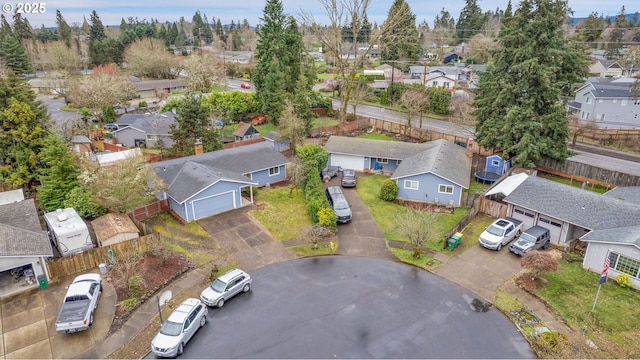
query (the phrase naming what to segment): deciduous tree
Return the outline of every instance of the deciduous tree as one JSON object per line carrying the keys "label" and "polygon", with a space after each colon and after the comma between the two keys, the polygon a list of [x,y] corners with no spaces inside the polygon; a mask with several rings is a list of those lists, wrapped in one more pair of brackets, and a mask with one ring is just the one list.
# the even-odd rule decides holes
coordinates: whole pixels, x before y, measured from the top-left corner
{"label": "deciduous tree", "polygon": [[209,92],[214,84],[220,80],[224,79],[223,68],[218,61],[208,54],[198,55],[192,55],[182,64],[187,73],[186,78],[188,90],[192,92]]}
{"label": "deciduous tree", "polygon": [[427,98],[423,92],[418,90],[408,90],[403,92],[400,98],[400,104],[405,111],[406,117],[406,125],[404,128],[404,135],[406,136],[409,130],[412,126],[412,122],[415,117],[419,115],[424,111],[425,107],[428,102]]}
{"label": "deciduous tree", "polygon": [[304,120],[297,116],[294,106],[290,100],[286,100],[283,112],[278,123],[278,127],[280,134],[284,137],[289,139],[290,148],[295,152],[297,146],[302,144],[307,135],[307,129]]}
{"label": "deciduous tree", "polygon": [[175,66],[173,56],[167,52],[163,40],[152,38],[142,38],[131,43],[126,49],[124,53],[124,60],[126,61],[128,69],[138,76],[160,79],[165,79],[173,77],[172,70]]}
{"label": "deciduous tree", "polygon": [[536,250],[528,252],[521,258],[521,264],[523,268],[530,270],[533,277],[538,278],[543,273],[547,271],[557,271],[559,268],[558,260],[553,257],[550,253],[542,251]]}
{"label": "deciduous tree", "polygon": [[413,252],[413,257],[417,259],[422,253],[422,249],[425,243],[430,240],[435,240],[438,233],[438,219],[435,213],[427,212],[420,212],[413,210],[405,210],[401,211],[398,211],[394,217],[397,232],[403,237],[407,238]]}

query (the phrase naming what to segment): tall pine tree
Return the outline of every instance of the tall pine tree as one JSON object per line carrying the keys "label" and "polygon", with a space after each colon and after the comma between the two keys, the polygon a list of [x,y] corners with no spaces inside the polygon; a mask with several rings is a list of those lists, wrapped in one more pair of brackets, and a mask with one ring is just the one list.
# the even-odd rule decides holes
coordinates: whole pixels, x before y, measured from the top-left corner
{"label": "tall pine tree", "polygon": [[70,27],[63,17],[60,11],[61,10],[56,10],[56,24],[58,27],[58,32],[61,40],[63,40],[66,46],[69,48],[71,47],[71,29]]}
{"label": "tall pine tree", "polygon": [[486,17],[483,15],[482,11],[478,5],[476,0],[466,0],[466,3],[461,12],[456,25],[458,42],[467,41],[474,36],[477,35],[484,25]]}
{"label": "tall pine tree", "polygon": [[421,49],[420,48],[419,34],[417,30],[415,21],[416,17],[412,12],[408,4],[405,0],[395,0],[388,12],[387,20],[383,24],[383,36],[381,37],[382,51],[381,55],[383,60],[397,62],[399,62],[392,66],[405,69],[414,62],[418,61]]}
{"label": "tall pine tree", "polygon": [[583,51],[576,45],[568,42],[563,35],[562,26],[568,10],[566,0],[523,0],[512,17],[506,13],[498,39],[500,47],[492,52],[493,62],[488,64],[485,72],[481,74],[474,101],[477,116],[476,139],[482,147],[502,150],[504,158],[512,158],[516,164],[530,168],[535,167],[535,162],[545,157],[563,161],[568,157],[566,141],[569,133],[567,114],[560,97],[570,95],[574,84],[579,83],[584,76],[587,62]]}

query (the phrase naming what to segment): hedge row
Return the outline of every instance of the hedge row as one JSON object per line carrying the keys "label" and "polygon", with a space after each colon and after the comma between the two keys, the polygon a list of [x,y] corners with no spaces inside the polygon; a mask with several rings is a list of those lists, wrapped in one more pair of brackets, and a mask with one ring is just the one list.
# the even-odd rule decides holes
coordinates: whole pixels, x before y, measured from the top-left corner
{"label": "hedge row", "polygon": [[328,155],[322,147],[314,144],[307,144],[297,149],[297,156],[302,162],[305,173],[305,180],[302,185],[308,212],[312,222],[328,227],[336,228],[336,216],[326,197],[321,179],[321,170],[328,159]]}

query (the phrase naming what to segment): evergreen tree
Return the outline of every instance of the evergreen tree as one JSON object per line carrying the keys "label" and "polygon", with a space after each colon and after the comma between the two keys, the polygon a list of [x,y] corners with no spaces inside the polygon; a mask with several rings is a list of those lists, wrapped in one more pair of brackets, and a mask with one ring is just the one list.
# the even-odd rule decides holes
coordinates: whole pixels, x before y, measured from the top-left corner
{"label": "evergreen tree", "polygon": [[69,145],[64,143],[55,133],[51,133],[46,139],[46,144],[41,153],[42,167],[38,170],[40,185],[37,190],[37,198],[40,205],[47,211],[51,211],[60,208],[64,208],[64,202],[70,192],[75,188],[79,186],[77,179],[79,171],[79,166],[76,155],[69,149]]}
{"label": "evergreen tree", "polygon": [[372,26],[367,17],[366,14],[365,14],[360,30],[358,33],[357,42],[362,43],[364,43],[368,44],[369,43],[371,38]]}
{"label": "evergreen tree", "polygon": [[476,0],[466,0],[466,4],[463,8],[461,12],[456,25],[457,31],[458,42],[467,41],[474,36],[477,35],[484,25],[486,17],[482,13],[481,9],[477,4]]}
{"label": "evergreen tree", "polygon": [[577,41],[592,43],[601,40],[601,36],[603,32],[605,27],[605,23],[603,17],[596,12],[592,12],[586,19],[578,23],[575,28]]}
{"label": "evergreen tree", "polygon": [[411,62],[417,62],[420,54],[420,48],[419,35],[416,26],[415,20],[416,18],[405,0],[395,0],[388,12],[387,20],[382,25],[384,34],[381,38],[382,51],[381,55],[383,60],[390,61],[401,61],[393,66],[403,69],[407,69]]}
{"label": "evergreen tree", "polygon": [[105,30],[100,18],[95,10],[93,10],[90,16],[90,20],[89,39],[90,42],[96,41],[100,41],[106,37]]}
{"label": "evergreen tree", "polygon": [[560,97],[571,95],[573,85],[580,82],[586,74],[587,60],[582,49],[578,46],[565,40],[562,27],[568,9],[565,0],[523,0],[512,17],[505,14],[505,22],[498,38],[500,47],[492,52],[493,62],[488,64],[485,72],[481,73],[474,103],[477,120],[476,139],[482,147],[502,149],[504,158],[512,158],[515,164],[531,169],[540,158],[549,157],[563,162],[568,155],[566,141],[569,133],[567,114]]}
{"label": "evergreen tree", "polygon": [[47,111],[46,107],[39,102],[35,100],[36,94],[30,89],[28,85],[11,72],[0,78],[0,126],[0,179],[6,185],[12,188],[31,185],[35,179],[37,170],[40,165],[39,154],[45,145],[45,139],[49,130]]}
{"label": "evergreen tree", "polygon": [[169,30],[168,31],[168,36],[167,40],[169,43],[170,44],[175,44],[176,39],[178,38],[179,32],[177,26],[175,22],[173,22]]}
{"label": "evergreen tree", "polygon": [[33,68],[28,58],[24,49],[15,37],[11,35],[6,35],[0,42],[0,57],[6,65],[9,68],[16,74],[29,74],[33,72]]}
{"label": "evergreen tree", "polygon": [[39,30],[37,32],[36,37],[35,35],[36,40],[41,41],[39,42],[45,43],[48,41],[53,41],[57,40],[57,38],[55,34],[46,28],[43,24]]}
{"label": "evergreen tree", "polygon": [[61,14],[60,10],[56,10],[56,24],[58,28],[58,33],[62,42],[63,40],[65,44],[69,49],[71,46],[71,29],[70,27]]}
{"label": "evergreen tree", "polygon": [[172,137],[174,141],[173,149],[176,154],[182,156],[191,155],[195,153],[194,145],[197,139],[202,139],[205,152],[213,151],[221,148],[220,133],[210,125],[209,120],[210,113],[207,107],[202,106],[202,102],[200,97],[190,93],[181,100],[176,109],[176,122],[170,126]]}
{"label": "evergreen tree", "polygon": [[0,39],[4,39],[3,38],[8,35],[11,36],[15,36],[14,34],[11,26],[6,19],[4,15],[5,14],[0,14]]}
{"label": "evergreen tree", "polygon": [[33,40],[34,38],[33,30],[31,26],[26,18],[22,18],[21,13],[15,13],[13,17],[13,28],[14,34],[20,43],[24,40]]}

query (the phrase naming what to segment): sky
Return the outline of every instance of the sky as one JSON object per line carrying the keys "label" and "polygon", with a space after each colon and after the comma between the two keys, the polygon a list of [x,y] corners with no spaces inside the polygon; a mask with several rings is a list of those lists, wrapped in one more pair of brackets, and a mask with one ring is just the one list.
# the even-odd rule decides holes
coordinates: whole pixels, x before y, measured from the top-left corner
{"label": "sky", "polygon": [[[48,27],[55,26],[55,12],[59,9],[68,24],[82,23],[84,15],[89,20],[90,13],[95,9],[104,25],[119,25],[122,18],[136,17],[140,20],[157,19],[161,22],[170,21],[178,21],[182,15],[189,22],[198,9],[210,19],[220,19],[223,24],[229,24],[247,19],[250,25],[254,26],[258,24],[263,13],[266,0],[191,0],[51,0],[44,2],[46,10],[40,14],[23,14],[33,27],[39,27],[43,24]],[[627,15],[640,11],[640,2],[636,0],[614,1],[592,0],[568,0],[569,7],[574,11],[574,17],[586,17],[593,11],[606,16],[618,14],[624,4]],[[424,20],[432,27],[434,17],[439,14],[443,7],[457,20],[461,10],[465,5],[465,0],[436,1],[432,0],[406,0],[415,16],[417,25]],[[318,22],[323,23],[326,18],[323,9],[317,0],[281,0],[286,14],[299,18],[302,11],[312,14]],[[376,22],[380,25],[385,19],[393,0],[370,0],[370,6],[367,12],[369,20],[372,24]],[[477,0],[478,6],[484,11],[506,8],[508,0]],[[7,3],[14,7],[19,3],[14,0],[4,0],[2,11],[10,22],[12,12],[7,13]],[[514,9],[520,0],[512,0]],[[346,0],[338,0],[339,3]]]}

